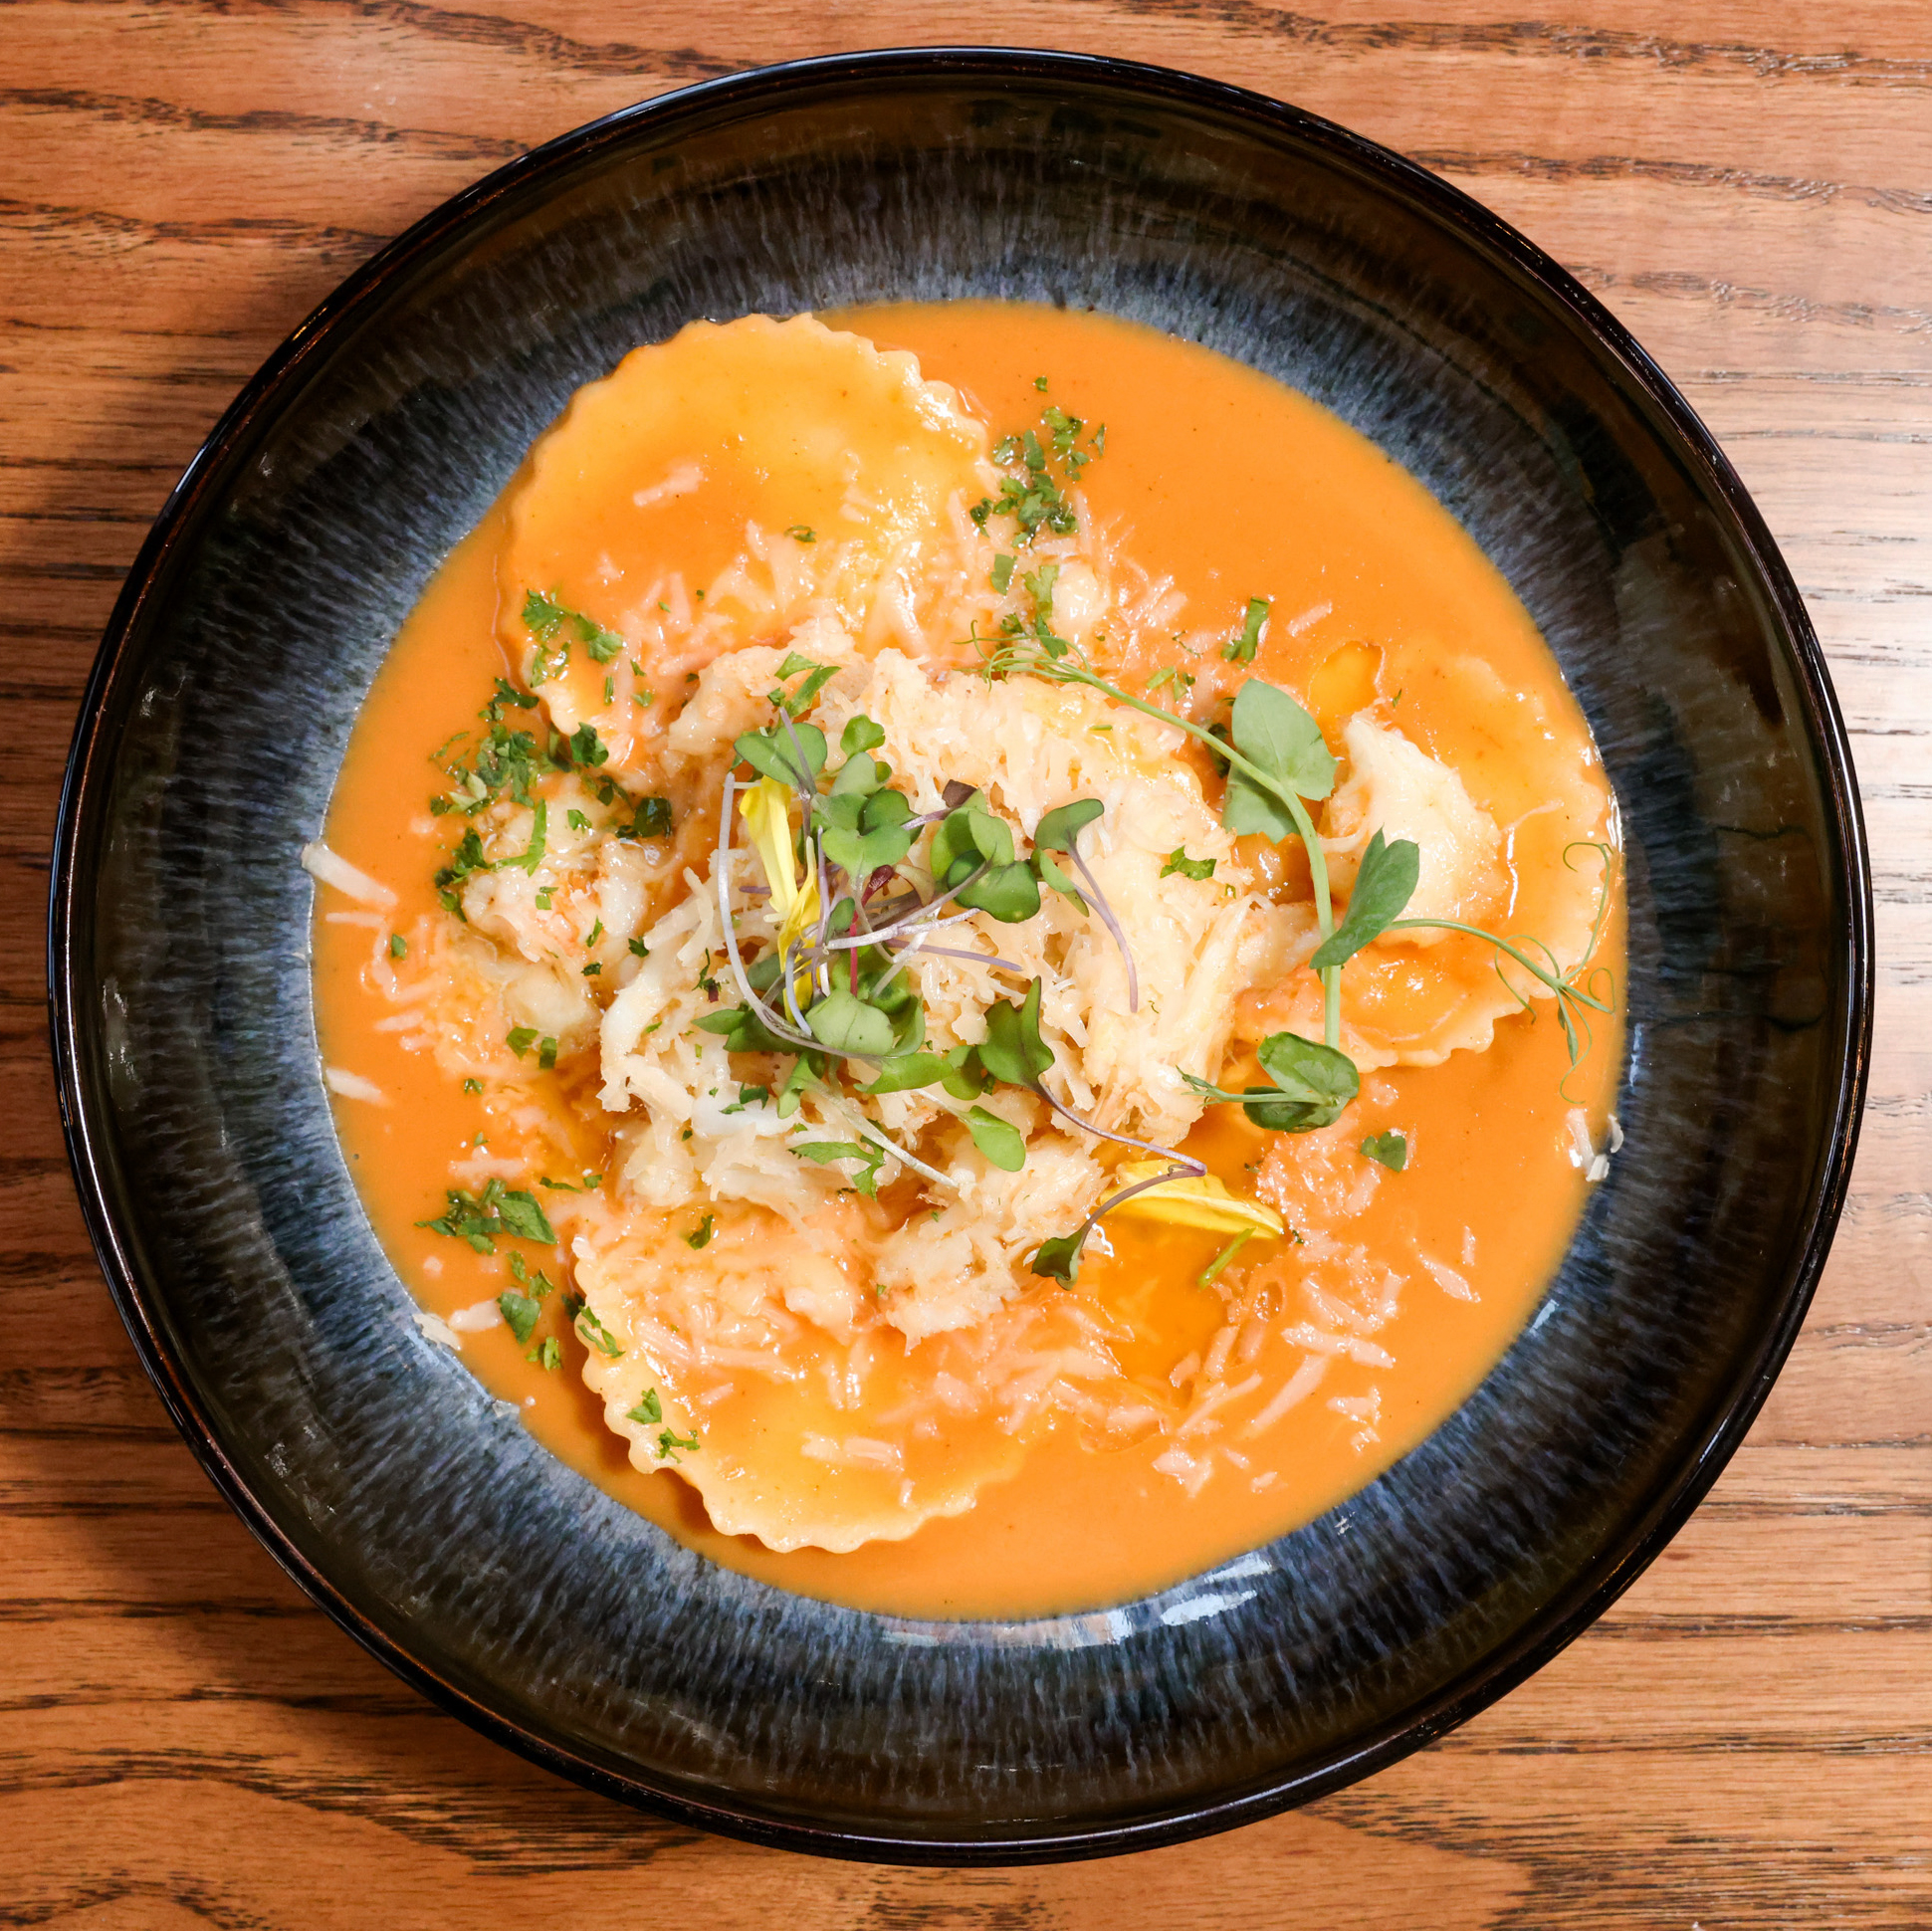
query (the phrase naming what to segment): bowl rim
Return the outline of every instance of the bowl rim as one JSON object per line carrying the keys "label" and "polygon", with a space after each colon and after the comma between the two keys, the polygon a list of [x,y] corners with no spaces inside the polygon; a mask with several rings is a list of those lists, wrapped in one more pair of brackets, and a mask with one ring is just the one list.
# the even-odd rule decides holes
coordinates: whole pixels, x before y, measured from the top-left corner
{"label": "bowl rim", "polygon": [[[1020,1865],[1123,1854],[1231,1828],[1307,1803],[1391,1765],[1468,1720],[1540,1669],[1610,1608],[1681,1528],[1745,1437],[1803,1324],[1846,1196],[1870,1067],[1874,970],[1869,858],[1848,740],[1809,612],[1759,511],[1693,408],[1621,323],[1568,272],[1503,219],[1429,170],[1325,118],[1253,91],[1147,62],[1040,49],[964,45],[853,51],[753,68],[684,86],[598,117],[532,149],[443,201],[347,276],[281,341],[224,411],[164,501],[120,588],[80,703],[56,819],[47,936],[50,1024],[63,1131],[87,1228],[118,1313],[172,1421],[224,1498],[296,1585],[366,1651],[444,1710],[536,1765],[646,1812],[765,1846],[866,1861],[924,1865]],[[1846,907],[1843,1045],[1829,1128],[1775,1319],[1688,1458],[1659,1480],[1620,1538],[1600,1550],[1508,1642],[1318,1766],[1258,1787],[1068,1828],[1049,1819],[1035,1827],[951,1836],[815,1824],[749,1800],[705,1801],[639,1771],[625,1775],[504,1715],[435,1672],[374,1623],[296,1545],[229,1455],[161,1322],[150,1310],[138,1257],[115,1220],[101,1128],[76,1046],[90,1026],[78,938],[88,930],[82,858],[113,761],[106,715],[159,577],[234,446],[292,391],[341,330],[420,255],[486,218],[493,205],[652,126],[736,107],[748,120],[803,85],[866,91],[941,80],[1047,83],[1073,92],[1094,83],[1242,122],[1262,140],[1286,135],[1380,180],[1440,226],[1504,259],[1611,357],[1655,412],[1702,494],[1722,508],[1783,631],[1824,797]]]}

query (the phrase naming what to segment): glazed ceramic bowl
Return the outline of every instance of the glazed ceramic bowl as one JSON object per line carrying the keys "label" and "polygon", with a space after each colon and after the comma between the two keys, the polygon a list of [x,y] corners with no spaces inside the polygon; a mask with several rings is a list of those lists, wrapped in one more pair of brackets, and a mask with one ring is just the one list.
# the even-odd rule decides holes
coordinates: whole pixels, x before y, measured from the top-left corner
{"label": "glazed ceramic bowl", "polygon": [[[1795,1336],[1841,1202],[1863,1086],[1869,1006],[1869,895],[1851,767],[1817,643],[1766,529],[1707,433],[1620,326],[1525,239],[1435,178],[1331,125],[1260,98],[1147,67],[1045,54],[923,51],[807,63],[706,85],[603,119],[508,167],[434,213],[343,285],[251,381],[164,507],[115,611],[84,706],[60,820],[49,959],[65,1108],[79,1184],[109,1285],[174,1419],[243,1518],[313,1597],[393,1669],[490,1736],[589,1786],[722,1830],[804,1849],[924,1861],[1013,1861],[1114,1852],[1241,1823],[1333,1789],[1435,1737],[1517,1683],[1603,1611],[1676,1530],[1742,1436]],[[1013,297],[1124,314],[1249,362],[1318,398],[1424,480],[1499,566],[1543,629],[1593,726],[1621,805],[1630,895],[1627,1054],[1617,1106],[1627,1138],[1537,1317],[1476,1394],[1431,1439],[1343,1506],[1271,1545],[1147,1600],[1014,1623],[913,1621],[824,1606],[708,1565],[548,1456],[453,1357],[423,1339],[344,1171],[320,1074],[310,980],[311,886],[295,854],[319,830],[353,717],[401,616],[576,386],[693,318],[973,296]]]}

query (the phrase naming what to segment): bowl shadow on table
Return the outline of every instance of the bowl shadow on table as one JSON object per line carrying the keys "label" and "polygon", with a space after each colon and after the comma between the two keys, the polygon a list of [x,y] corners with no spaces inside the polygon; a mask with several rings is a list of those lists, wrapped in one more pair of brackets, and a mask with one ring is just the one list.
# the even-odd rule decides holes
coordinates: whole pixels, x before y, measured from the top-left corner
{"label": "bowl shadow on table", "polygon": [[[127,1238],[135,1324],[235,1492],[367,1637],[413,1659],[423,1680],[586,1768],[786,1828],[881,1829],[934,1856],[965,1835],[1169,1827],[1203,1807],[1309,1793],[1457,1690],[1503,1681],[1546,1609],[1620,1577],[1603,1552],[1629,1548],[1789,1319],[1857,1003],[1839,817],[1812,748],[1818,697],[1771,642],[1802,617],[1667,433],[1653,398],[1571,329],[1562,302],[1494,240],[1446,240],[1432,213],[1318,131],[1260,153],[1209,108],[1127,96],[1070,113],[1059,83],[881,104],[862,130],[803,88],[750,154],[724,116],[606,146],[526,200],[505,197],[489,237],[421,249],[308,367],[299,410],[242,424],[161,558],[103,717],[118,755],[76,849],[79,1047],[102,1188]],[[1097,306],[1202,340],[1304,387],[1423,478],[1499,564],[1546,633],[1589,716],[1625,812],[1631,910],[1628,1054],[1618,1107],[1628,1137],[1533,1329],[1448,1426],[1358,1498],[1252,1558],[1136,1606],[1015,1625],[921,1624],[814,1605],[708,1566],[558,1466],[449,1357],[420,1339],[343,1169],[318,1074],[308,964],[309,888],[291,856],[317,830],[349,724],[399,617],[575,385],[692,317],[981,294]]]}

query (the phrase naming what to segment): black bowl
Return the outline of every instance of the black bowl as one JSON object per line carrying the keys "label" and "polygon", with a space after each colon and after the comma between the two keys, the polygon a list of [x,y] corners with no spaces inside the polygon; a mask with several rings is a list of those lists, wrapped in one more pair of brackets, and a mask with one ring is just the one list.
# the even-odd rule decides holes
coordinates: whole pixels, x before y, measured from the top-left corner
{"label": "black bowl", "polygon": [[[59,825],[49,966],[70,1147],[95,1241],[126,1323],[176,1422],[238,1511],[297,1580],[375,1655],[485,1733],[589,1786],[730,1832],[797,1848],[910,1861],[1020,1861],[1124,1851],[1266,1816],[1391,1763],[1505,1692],[1598,1616],[1677,1529],[1745,1432],[1797,1331],[1843,1197],[1868,1055],[1871,910],[1853,774],[1815,636],[1760,518],[1692,412],[1614,321],[1524,238],[1435,178],[1334,126],[1252,95],[1147,67],[1044,53],[892,53],[807,63],[705,85],[591,124],[457,196],[345,283],[251,381],[167,502],[114,612],[81,715]],[[549,1457],[453,1358],[422,1340],[343,1168],[319,1072],[302,843],[318,831],[353,716],[401,616],[575,386],[693,318],[962,296],[1017,297],[1120,313],[1222,350],[1309,392],[1421,477],[1495,560],[1542,627],[1592,722],[1624,813],[1631,914],[1624,1146],[1536,1320],[1459,1413],[1371,1487],[1296,1534],[1144,1602],[1016,1624],[908,1622],[797,1598],[706,1564]]]}

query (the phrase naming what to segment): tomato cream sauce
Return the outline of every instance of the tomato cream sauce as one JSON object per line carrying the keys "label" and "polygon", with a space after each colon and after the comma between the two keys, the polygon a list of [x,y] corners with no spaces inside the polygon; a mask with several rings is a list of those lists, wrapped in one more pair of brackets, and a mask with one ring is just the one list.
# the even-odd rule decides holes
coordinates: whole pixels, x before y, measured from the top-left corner
{"label": "tomato cream sauce", "polygon": [[[1227,1235],[1118,1216],[1086,1255],[1077,1290],[1111,1322],[1122,1373],[1152,1392],[1182,1386],[1217,1346],[1227,1398],[1211,1429],[1105,1441],[1065,1421],[1008,1437],[982,1416],[943,1448],[990,1470],[965,1510],[843,1553],[721,1534],[673,1460],[641,1468],[584,1378],[585,1345],[549,1314],[537,1334],[558,1338],[551,1367],[500,1324],[461,1331],[462,1360],[553,1453],[706,1557],[781,1587],[862,1608],[919,1616],[1005,1618],[1127,1602],[1276,1537],[1341,1501],[1429,1435],[1481,1382],[1538,1305],[1572,1237],[1609,1121],[1621,1044],[1614,1017],[1598,1016],[1591,1049],[1574,1069],[1551,1001],[1496,1018],[1488,1047],[1372,1071],[1339,1125],[1308,1136],[1264,1133],[1232,1105],[1210,1108],[1184,1144],[1235,1191],[1280,1205],[1285,1237],[1249,1243],[1225,1269],[1247,1317],[1230,1328],[1224,1297],[1197,1284]],[[1173,628],[1103,667],[1133,692],[1171,664],[1194,677],[1196,702],[1252,673],[1297,695],[1346,756],[1348,720],[1372,715],[1453,769],[1508,836],[1509,881],[1491,929],[1538,932],[1538,884],[1571,858],[1548,829],[1548,798],[1561,792],[1614,844],[1614,808],[1586,726],[1532,620],[1470,538],[1415,480],[1320,406],[1247,368],[1133,323],[1014,305],[964,304],[855,311],[826,321],[917,359],[995,435],[1037,419],[1043,374],[1057,403],[1106,429],[1105,453],[1079,479],[1091,518],[1185,599]],[[434,885],[461,821],[427,809],[451,737],[472,730],[496,679],[522,676],[504,561],[521,542],[583,607],[598,588],[584,556],[609,556],[598,520],[617,483],[583,475],[585,537],[510,514],[531,468],[449,559],[403,627],[357,721],[324,830],[327,848],[394,897],[393,906],[318,888],[316,1012],[344,1154],[378,1238],[425,1311],[448,1320],[511,1287],[510,1260],[429,1228],[458,1170],[532,1146],[531,1100],[545,1108],[544,1174],[579,1185],[618,1161],[590,1070],[560,1066],[549,1088],[457,1079],[395,1019],[394,943],[412,960],[444,914]],[[1424,950],[1375,946],[1344,968],[1344,1009],[1364,1040],[1399,1045],[1433,1037],[1496,985],[1492,951],[1451,935]],[[1388,1310],[1339,1352],[1303,1318],[1304,1255],[1343,1235],[1395,1284]],[[696,555],[690,581],[709,581],[745,521],[830,520],[830,498],[807,506],[749,468],[731,529],[672,503],[666,528]],[[622,696],[638,721],[675,716],[684,680],[627,651]],[[679,804],[666,854],[701,875],[719,824],[717,791]],[[1254,1003],[1240,1038],[1282,1025],[1320,1035],[1306,970]],[[1278,899],[1307,898],[1306,858],[1244,838],[1242,856]],[[1272,613],[1253,663],[1235,668],[1198,638],[1239,634],[1249,598],[1267,597]],[[682,398],[692,431],[762,399],[719,388]],[[1398,1174],[1364,1160],[1359,1143],[1391,1129],[1403,1135],[1408,1163]],[[1594,962],[1621,984],[1621,913],[1613,898]],[[527,1263],[567,1284],[568,1254],[526,1247]],[[1220,1082],[1236,1089],[1256,1074],[1237,1049]],[[1496,721],[1521,711],[1539,722],[1511,736]],[[1211,766],[1184,751],[1215,798]]]}

